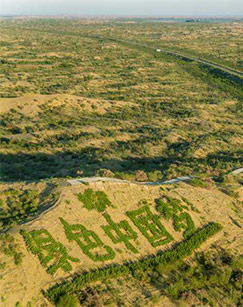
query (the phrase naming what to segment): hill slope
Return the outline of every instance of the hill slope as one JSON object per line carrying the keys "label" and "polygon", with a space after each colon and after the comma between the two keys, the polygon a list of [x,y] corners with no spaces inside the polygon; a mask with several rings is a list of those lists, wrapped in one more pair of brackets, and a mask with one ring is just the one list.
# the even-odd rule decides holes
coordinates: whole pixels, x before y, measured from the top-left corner
{"label": "hill slope", "polygon": [[[41,290],[45,290],[75,274],[80,274],[91,269],[103,267],[112,264],[121,264],[128,261],[137,261],[143,257],[154,254],[159,251],[163,252],[173,247],[175,243],[191,237],[197,228],[202,228],[210,222],[218,222],[223,226],[223,230],[202,245],[201,250],[207,250],[212,247],[233,249],[236,254],[240,247],[240,237],[241,229],[239,223],[240,219],[237,212],[232,198],[214,189],[209,190],[193,187],[184,183],[167,186],[145,186],[123,182],[98,182],[71,186],[63,182],[59,188],[59,195],[54,205],[25,224],[11,228],[8,232],[18,245],[16,249],[23,254],[23,258],[18,265],[14,264],[13,258],[1,253],[0,263],[5,263],[5,267],[1,267],[1,283],[0,290],[2,297],[3,306],[13,306],[17,301],[24,305],[31,301],[36,306],[48,306],[52,304],[41,294]],[[44,183],[26,185],[27,190],[39,189]],[[136,289],[134,296],[144,297],[144,304],[151,302]],[[1,186],[2,191],[11,188],[16,190],[17,184]],[[128,305],[132,305],[132,295],[129,294],[127,298]],[[167,298],[163,297],[166,307],[172,304]],[[176,220],[183,212],[188,217]],[[73,227],[75,223],[83,226]],[[132,215],[131,211],[140,210]],[[162,232],[161,224],[165,227]],[[174,216],[169,214],[173,211]]]}

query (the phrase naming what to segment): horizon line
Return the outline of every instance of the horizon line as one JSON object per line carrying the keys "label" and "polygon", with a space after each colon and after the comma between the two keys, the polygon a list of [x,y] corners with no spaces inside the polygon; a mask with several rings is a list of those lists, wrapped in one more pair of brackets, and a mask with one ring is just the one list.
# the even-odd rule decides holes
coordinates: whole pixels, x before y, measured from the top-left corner
{"label": "horizon line", "polygon": [[107,18],[107,17],[122,18],[172,18],[177,19],[182,18],[243,18],[243,15],[140,15],[142,14],[137,15],[133,15],[125,14],[127,15],[111,14],[68,14],[62,13],[58,14],[46,13],[44,14],[0,14],[0,17],[46,17],[44,16],[53,17],[98,17]]}

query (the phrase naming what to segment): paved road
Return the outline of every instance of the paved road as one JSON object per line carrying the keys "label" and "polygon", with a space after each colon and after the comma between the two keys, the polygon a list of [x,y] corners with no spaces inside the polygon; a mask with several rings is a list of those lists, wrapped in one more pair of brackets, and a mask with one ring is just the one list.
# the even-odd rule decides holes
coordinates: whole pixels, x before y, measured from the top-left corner
{"label": "paved road", "polygon": [[[182,177],[178,177],[167,181],[149,182],[141,182],[124,180],[115,178],[103,177],[86,177],[78,179],[70,179],[66,181],[71,185],[78,185],[86,183],[101,182],[108,182],[123,183],[127,183],[141,185],[148,185],[152,186],[157,185],[163,185],[172,184],[184,181],[188,181],[194,178],[196,178],[192,176],[186,176]],[[240,168],[233,171],[232,170],[232,174],[237,175],[243,172],[243,168]]]}
{"label": "paved road", "polygon": [[235,170],[231,173],[234,175],[237,175],[243,172],[243,168],[240,168]]}
{"label": "paved road", "polygon": [[[228,67],[209,61],[205,59],[199,58],[192,56],[187,55],[177,52],[171,51],[166,49],[160,48],[160,52],[166,53],[170,55],[175,56],[178,58],[184,59],[184,60],[196,62],[221,71],[230,75],[240,78],[239,80],[242,85],[243,83],[243,72],[237,70],[232,68]],[[148,50],[156,52],[157,48],[131,41],[124,40],[120,39],[112,38],[97,36],[93,36],[93,38],[110,40],[116,42],[125,44],[133,46],[136,46],[148,49]]]}
{"label": "paved road", "polygon": [[123,180],[115,178],[103,177],[86,177],[84,178],[67,180],[67,182],[71,185],[77,185],[85,183],[102,182],[108,182],[123,183],[127,183],[141,185],[160,185],[177,183],[183,181],[187,181],[192,179],[194,177],[188,176],[184,176],[186,177],[180,177],[170,180],[166,181],[150,182],[139,182]]}

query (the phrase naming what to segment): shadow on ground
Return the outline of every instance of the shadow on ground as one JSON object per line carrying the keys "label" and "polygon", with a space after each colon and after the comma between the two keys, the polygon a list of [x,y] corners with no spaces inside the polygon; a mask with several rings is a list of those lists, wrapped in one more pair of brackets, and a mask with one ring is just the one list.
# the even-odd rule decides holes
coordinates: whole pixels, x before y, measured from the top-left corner
{"label": "shadow on ground", "polygon": [[166,176],[171,172],[177,176],[191,175],[196,172],[204,172],[210,168],[214,170],[227,171],[239,167],[242,163],[242,152],[229,152],[223,151],[211,154],[204,158],[189,157],[186,155],[172,154],[167,157],[143,158],[134,158],[130,157],[123,159],[105,159],[105,152],[99,148],[89,147],[79,152],[66,152],[54,154],[39,153],[35,154],[27,154],[23,153],[13,154],[0,154],[0,160],[1,164],[0,172],[2,181],[36,180],[53,177],[58,177],[63,178],[68,176],[73,177],[81,176],[79,172],[81,169],[83,172],[82,176],[94,176],[96,171],[101,168],[109,169],[113,172],[122,172],[133,173],[139,170],[143,170],[147,172],[158,170],[162,171]]}

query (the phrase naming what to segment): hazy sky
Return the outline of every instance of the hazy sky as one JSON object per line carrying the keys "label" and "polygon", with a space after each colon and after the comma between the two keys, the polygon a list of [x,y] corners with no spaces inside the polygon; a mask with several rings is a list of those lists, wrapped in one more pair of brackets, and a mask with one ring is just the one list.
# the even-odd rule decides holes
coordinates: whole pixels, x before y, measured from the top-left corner
{"label": "hazy sky", "polygon": [[0,15],[16,14],[33,15],[41,15],[45,14],[52,15],[62,14],[77,15],[142,15],[167,16],[183,16],[187,15],[202,16],[243,16],[243,0],[0,0]]}

